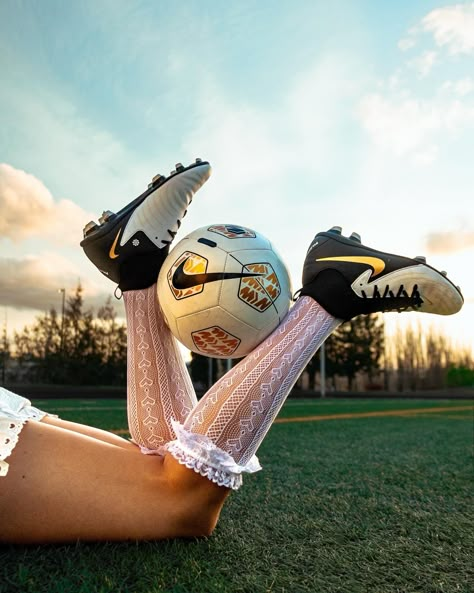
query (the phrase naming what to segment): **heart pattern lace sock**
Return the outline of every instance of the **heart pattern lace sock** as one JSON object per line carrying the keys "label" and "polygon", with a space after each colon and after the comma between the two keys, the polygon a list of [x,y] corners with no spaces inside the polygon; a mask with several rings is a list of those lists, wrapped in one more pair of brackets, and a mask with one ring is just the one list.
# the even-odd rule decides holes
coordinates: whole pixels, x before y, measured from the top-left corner
{"label": "heart pattern lace sock", "polygon": [[235,489],[240,486],[242,472],[250,473],[261,469],[255,453],[295,383],[307,364],[325,340],[342,321],[328,314],[313,298],[305,296],[299,299],[276,330],[242,361],[222,377],[205,395],[194,408],[184,422],[172,422],[177,438],[165,447],[178,461],[216,483]]}
{"label": "heart pattern lace sock", "polygon": [[172,425],[172,420],[184,422],[197,403],[195,392],[176,339],[172,335],[165,322],[159,306],[155,284],[149,288],[124,292],[127,326],[127,404],[129,431],[134,442],[139,445],[144,453],[163,453],[162,446],[176,437]]}

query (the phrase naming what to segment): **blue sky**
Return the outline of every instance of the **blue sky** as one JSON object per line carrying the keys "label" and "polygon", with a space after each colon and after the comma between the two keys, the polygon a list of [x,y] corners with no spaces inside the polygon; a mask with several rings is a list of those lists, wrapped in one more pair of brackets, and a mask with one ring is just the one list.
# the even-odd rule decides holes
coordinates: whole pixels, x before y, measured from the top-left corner
{"label": "blue sky", "polygon": [[[7,314],[10,330],[30,321],[39,312],[61,303],[57,288],[72,290],[80,278],[90,305],[102,303],[111,288],[83,256],[78,245],[83,225],[106,209],[117,210],[142,191],[155,173],[168,173],[178,161],[186,163],[198,156],[213,163],[213,176],[194,201],[179,236],[207,223],[232,222],[256,228],[275,243],[288,265],[298,289],[304,253],[314,233],[339,223],[347,234],[356,229],[368,245],[406,255],[426,255],[430,264],[444,269],[463,290],[467,302],[461,314],[447,319],[412,315],[440,327],[460,342],[474,344],[474,281],[471,273],[474,250],[473,184],[474,70],[474,3],[415,2],[337,1],[182,2],[101,0],[76,2],[4,0],[0,5],[0,267],[0,304]],[[389,323],[396,324],[402,316],[389,315]]]}

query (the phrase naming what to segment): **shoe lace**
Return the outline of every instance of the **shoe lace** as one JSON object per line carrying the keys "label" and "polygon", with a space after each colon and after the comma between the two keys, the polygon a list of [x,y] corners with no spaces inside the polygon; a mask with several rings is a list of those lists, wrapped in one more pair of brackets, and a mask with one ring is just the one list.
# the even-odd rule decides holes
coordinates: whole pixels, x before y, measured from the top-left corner
{"label": "shoe lace", "polygon": [[382,310],[396,310],[400,312],[421,307],[424,302],[419,292],[417,283],[414,285],[410,295],[408,293],[403,284],[400,285],[396,294],[387,283],[382,293],[377,284],[374,287],[373,293],[371,297],[362,291],[363,298],[381,299],[385,302],[381,303],[382,306]]}

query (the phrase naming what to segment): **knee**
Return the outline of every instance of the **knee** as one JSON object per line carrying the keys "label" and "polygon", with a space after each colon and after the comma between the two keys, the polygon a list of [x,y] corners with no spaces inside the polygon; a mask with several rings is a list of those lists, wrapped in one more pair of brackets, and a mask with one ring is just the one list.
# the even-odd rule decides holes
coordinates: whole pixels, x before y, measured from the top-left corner
{"label": "knee", "polygon": [[191,478],[192,485],[184,482],[177,498],[176,496],[178,513],[178,524],[181,537],[197,537],[210,536],[213,532],[217,524],[225,501],[230,491],[226,488],[220,487],[214,484],[204,477],[195,474],[198,480],[195,480],[193,475]]}
{"label": "knee", "polygon": [[211,536],[217,524],[221,509],[212,508],[201,505],[200,507],[184,509],[179,513],[177,525],[178,535],[180,537],[207,537]]}
{"label": "knee", "polygon": [[193,471],[181,465],[172,458],[168,460],[168,470],[175,503],[175,521],[179,537],[196,537],[211,536],[216,526],[224,503],[231,490],[221,487]]}

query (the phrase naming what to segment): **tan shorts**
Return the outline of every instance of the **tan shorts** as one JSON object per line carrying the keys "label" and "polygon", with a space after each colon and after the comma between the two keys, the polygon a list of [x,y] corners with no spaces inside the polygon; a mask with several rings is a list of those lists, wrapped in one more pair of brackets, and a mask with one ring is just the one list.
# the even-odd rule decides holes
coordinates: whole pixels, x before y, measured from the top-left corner
{"label": "tan shorts", "polygon": [[0,386],[0,477],[4,476],[8,473],[9,465],[5,460],[10,456],[15,447],[18,442],[20,433],[26,422],[30,420],[40,421],[47,413],[31,405],[31,403],[28,399],[13,393]]}

